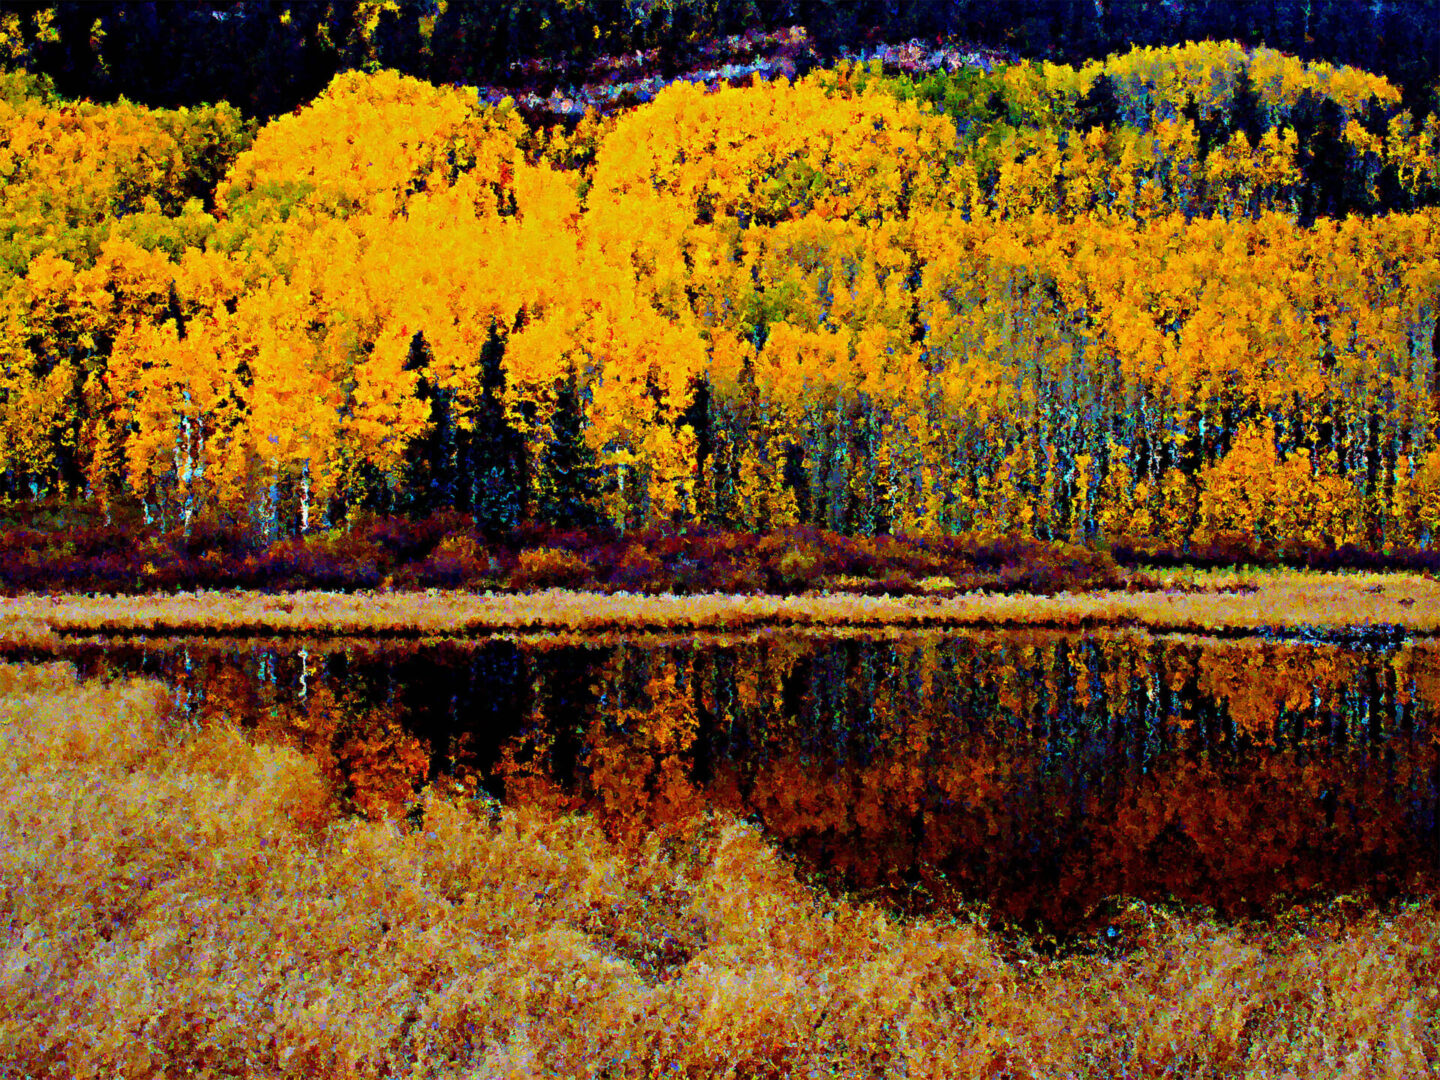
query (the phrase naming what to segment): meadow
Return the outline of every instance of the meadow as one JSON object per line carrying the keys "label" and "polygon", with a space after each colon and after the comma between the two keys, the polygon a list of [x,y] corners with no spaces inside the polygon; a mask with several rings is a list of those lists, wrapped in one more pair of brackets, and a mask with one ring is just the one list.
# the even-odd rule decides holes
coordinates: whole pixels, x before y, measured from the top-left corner
{"label": "meadow", "polygon": [[999,946],[969,920],[907,920],[809,890],[751,825],[713,813],[626,846],[610,843],[593,822],[424,792],[413,823],[340,818],[312,762],[296,750],[251,742],[223,722],[188,731],[172,723],[163,686],[142,680],[80,685],[65,664],[0,667],[4,953],[0,965],[0,1057],[10,1075],[33,1077],[190,1075],[263,1077],[658,1076],[1370,1077],[1431,1075],[1440,1052],[1438,914],[1432,902],[1366,913],[1345,898],[1262,925],[1222,925],[1199,913],[1132,904],[1124,915],[1137,945],[1127,956],[1054,959]]}
{"label": "meadow", "polygon": [[1412,635],[1440,631],[1440,585],[1429,574],[1327,573],[1270,569],[1188,570],[1159,571],[1161,587],[1057,594],[958,592],[946,579],[930,578],[917,597],[813,591],[791,596],[705,593],[695,595],[608,593],[558,589],[499,593],[433,589],[392,592],[301,591],[272,594],[201,590],[144,596],[50,595],[0,596],[0,632],[11,641],[47,641],[55,635],[345,635],[422,637],[532,631],[586,633],[630,631],[731,632],[768,627],[809,628],[1034,626],[1060,628],[1143,627],[1156,631],[1224,635],[1253,634],[1257,629],[1403,630]]}

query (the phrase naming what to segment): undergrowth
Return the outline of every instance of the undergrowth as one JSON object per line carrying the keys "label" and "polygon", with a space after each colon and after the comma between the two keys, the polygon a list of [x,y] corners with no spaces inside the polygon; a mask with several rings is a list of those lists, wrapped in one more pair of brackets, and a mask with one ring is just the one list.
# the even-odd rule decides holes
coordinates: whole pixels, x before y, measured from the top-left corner
{"label": "undergrowth", "polygon": [[933,592],[927,580],[947,579],[947,590],[1046,593],[1117,588],[1150,581],[1141,571],[1123,571],[1109,554],[1080,546],[1015,537],[851,536],[801,525],[760,535],[705,525],[655,526],[623,533],[611,528],[566,530],[531,524],[504,534],[487,534],[462,514],[448,512],[417,519],[359,514],[345,526],[264,543],[240,527],[197,519],[188,531],[163,532],[121,512],[109,524],[84,507],[58,503],[0,507],[0,593],[58,591],[136,594],[208,588],[277,591],[453,588],[521,592],[563,587],[606,593],[707,593],[793,595],[813,590],[913,596]]}

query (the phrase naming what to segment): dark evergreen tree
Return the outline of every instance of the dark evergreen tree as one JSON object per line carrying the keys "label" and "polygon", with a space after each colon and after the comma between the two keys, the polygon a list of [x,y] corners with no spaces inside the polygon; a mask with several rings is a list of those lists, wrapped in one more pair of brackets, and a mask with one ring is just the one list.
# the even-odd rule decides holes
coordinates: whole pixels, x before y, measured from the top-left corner
{"label": "dark evergreen tree", "polygon": [[[1372,192],[1364,174],[1366,166],[1365,155],[1355,154],[1350,174],[1347,178],[1347,192],[1354,205],[1371,214],[1412,209],[1414,200],[1401,187],[1397,168],[1393,164],[1379,169]],[[1367,104],[1359,110],[1355,118],[1364,130],[1383,144],[1388,136],[1390,119],[1398,111],[1388,106],[1372,95]]]}
{"label": "dark evergreen tree", "polygon": [[1440,108],[1440,0],[1413,0],[1409,3],[1387,3],[1380,18],[1378,40],[1385,45],[1377,51],[1374,69],[1396,82],[1402,89],[1402,108],[1410,110],[1417,120]]}
{"label": "dark evergreen tree", "polygon": [[792,6],[798,22],[805,26],[816,55],[822,65],[829,65],[844,51],[863,47],[867,30],[873,37],[880,25],[879,10],[881,5],[872,0],[862,0],[858,4],[841,0],[800,0]]}
{"label": "dark evergreen tree", "polygon": [[421,37],[417,5],[407,4],[402,7],[380,9],[375,35],[376,58],[381,67],[399,70],[422,77],[428,75],[422,62],[424,43]]}
{"label": "dark evergreen tree", "polygon": [[1298,222],[1302,227],[1310,227],[1319,216],[1341,217],[1350,207],[1346,197],[1349,148],[1343,137],[1343,114],[1339,105],[1331,99],[1318,99],[1307,87],[1291,114],[1300,149],[1299,162],[1303,177]]}
{"label": "dark evergreen tree", "polygon": [[1077,129],[1082,132],[1088,132],[1094,128],[1101,127],[1113,132],[1121,122],[1119,98],[1113,81],[1107,73],[1096,78],[1089,91],[1077,104]]}
{"label": "dark evergreen tree", "polygon": [[87,374],[98,373],[111,346],[108,334],[96,334],[93,347],[85,347],[74,328],[54,333],[31,332],[24,340],[30,355],[30,373],[37,380],[50,380],[63,365],[68,365],[70,379],[60,392],[66,405],[58,411],[56,420],[43,437],[50,446],[53,464],[37,471],[15,470],[17,486],[13,493],[22,498],[49,497],[75,498],[83,491],[84,481],[78,450],[78,438],[83,425],[89,418],[82,387]]}
{"label": "dark evergreen tree", "polygon": [[1252,148],[1258,145],[1268,127],[1262,103],[1255,89],[1248,63],[1241,67],[1238,73],[1229,112],[1228,133],[1243,132]]}
{"label": "dark evergreen tree", "polygon": [[1202,117],[1201,111],[1193,96],[1188,96],[1185,106],[1180,113],[1194,125],[1198,137],[1197,153],[1200,163],[1204,163],[1211,153],[1224,144],[1229,134],[1225,113],[1221,110],[1214,110]]}
{"label": "dark evergreen tree", "polygon": [[174,280],[169,283],[166,316],[175,323],[178,336],[183,340],[187,331],[187,322],[182,309],[180,300]]}
{"label": "dark evergreen tree", "polygon": [[786,445],[782,477],[785,485],[791,488],[794,493],[800,521],[804,523],[812,523],[812,503],[809,478],[804,465],[804,448],[793,441]]}
{"label": "dark evergreen tree", "polygon": [[[714,442],[714,432],[711,405],[712,393],[707,375],[692,380],[691,387],[692,396],[689,406],[675,421],[676,430],[685,425],[690,426],[696,437],[696,461],[694,475],[695,484],[694,491],[701,502],[707,503],[708,486],[705,481],[707,462],[712,453]],[[693,509],[696,521],[703,520],[710,509],[710,505],[698,505]]]}
{"label": "dark evergreen tree", "polygon": [[416,395],[430,407],[428,427],[407,445],[397,501],[399,509],[413,516],[423,516],[441,509],[454,506],[457,458],[456,435],[452,390],[435,384],[430,368],[431,354],[422,332],[417,332],[412,339],[404,370],[419,372]]}
{"label": "dark evergreen tree", "polygon": [[594,452],[584,438],[583,404],[576,370],[572,362],[566,375],[555,382],[556,401],[551,427],[551,440],[539,456],[538,515],[540,520],[564,528],[592,528],[600,522],[593,507],[593,501],[598,494],[599,469],[596,465]]}
{"label": "dark evergreen tree", "polygon": [[846,432],[837,434],[846,442],[846,467],[837,476],[843,488],[837,492],[841,517],[841,530],[847,534],[874,535],[888,533],[892,524],[884,506],[888,498],[888,482],[882,477],[872,477],[876,468],[875,452],[878,445],[878,422],[874,405],[867,395],[861,394],[848,409]]}
{"label": "dark evergreen tree", "polygon": [[475,407],[472,431],[461,433],[459,459],[461,464],[456,507],[470,513],[476,524],[490,533],[504,533],[517,527],[522,522],[525,503],[524,486],[524,442],[505,415],[504,398],[505,379],[502,365],[505,341],[493,320],[480,356],[481,396]]}
{"label": "dark evergreen tree", "polygon": [[396,493],[382,470],[368,461],[362,460],[355,465],[352,493],[353,498],[363,509],[380,514],[389,514],[397,509]]}

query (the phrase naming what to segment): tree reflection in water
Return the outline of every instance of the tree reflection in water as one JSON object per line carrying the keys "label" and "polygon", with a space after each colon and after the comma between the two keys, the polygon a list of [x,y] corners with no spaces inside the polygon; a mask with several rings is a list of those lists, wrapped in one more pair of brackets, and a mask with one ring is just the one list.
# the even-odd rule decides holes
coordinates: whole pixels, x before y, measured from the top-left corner
{"label": "tree reflection in water", "polygon": [[403,814],[425,783],[454,785],[562,812],[592,812],[612,837],[634,841],[696,825],[710,806],[758,818],[808,879],[920,914],[988,904],[992,922],[1068,939],[1111,927],[1124,897],[1209,907],[1224,918],[1264,917],[1300,901],[1350,893],[1381,904],[1432,891],[1440,874],[1436,708],[1440,698],[1440,648],[1435,645],[986,631],[823,638],[760,634],[749,640],[559,644],[542,640],[409,643],[349,641],[77,644],[64,650],[84,674],[152,673],[176,685],[179,712],[192,723],[228,714],[264,738],[296,743],[321,760],[346,810],[374,817]]}

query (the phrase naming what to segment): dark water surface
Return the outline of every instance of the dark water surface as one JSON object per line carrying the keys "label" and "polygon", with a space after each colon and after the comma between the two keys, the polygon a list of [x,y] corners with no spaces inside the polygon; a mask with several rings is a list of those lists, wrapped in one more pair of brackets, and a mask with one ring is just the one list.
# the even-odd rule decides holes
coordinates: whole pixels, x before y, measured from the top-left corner
{"label": "dark water surface", "polygon": [[1344,643],[1037,631],[949,632],[829,637],[764,632],[741,639],[634,639],[583,644],[538,638],[427,642],[120,640],[69,644],[60,652],[86,676],[153,675],[175,686],[178,723],[224,716],[315,753],[352,811],[393,814],[428,780],[510,800],[594,812],[612,836],[637,836],[716,806],[755,817],[811,880],[916,914],[988,904],[992,922],[1074,942],[1102,933],[1121,897],[1211,907],[1221,918],[1266,917],[1292,905],[1347,894],[1370,904],[1434,895],[1440,876],[1440,643]]}

